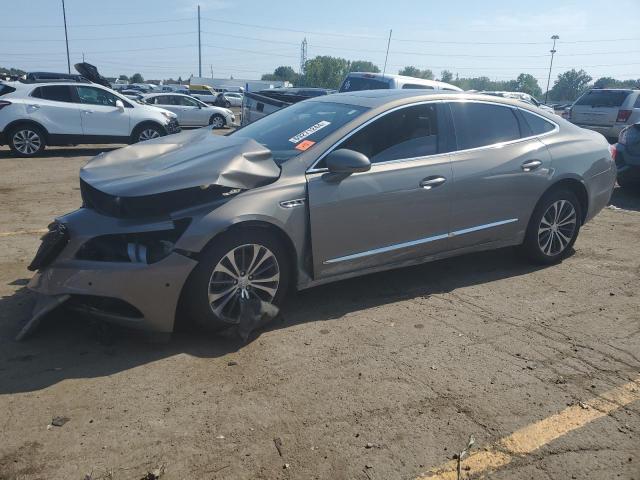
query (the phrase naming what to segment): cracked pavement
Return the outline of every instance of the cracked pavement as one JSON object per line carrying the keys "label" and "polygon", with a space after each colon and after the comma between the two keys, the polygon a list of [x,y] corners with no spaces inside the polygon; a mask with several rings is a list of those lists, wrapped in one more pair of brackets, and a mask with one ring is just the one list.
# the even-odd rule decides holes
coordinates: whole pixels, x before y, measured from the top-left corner
{"label": "cracked pavement", "polygon": [[[147,472],[165,465],[163,479],[413,479],[446,462],[474,435],[479,450],[518,430],[637,378],[640,368],[640,194],[615,190],[611,203],[621,209],[606,209],[582,229],[574,254],[560,265],[542,268],[523,263],[511,249],[470,255],[340,282],[299,293],[283,308],[283,318],[244,346],[234,340],[180,332],[167,344],[151,344],[127,331],[117,331],[111,343],[86,318],[63,312],[52,315],[33,339],[19,344],[12,339],[28,316],[34,299],[26,289],[27,265],[39,244],[38,233],[54,216],[79,207],[78,167],[102,148],[52,148],[45,157],[28,160],[10,158],[5,146],[0,149],[0,204],[0,260],[0,437],[0,479],[92,478],[139,479]],[[495,479],[640,479],[640,402],[632,402],[563,436],[489,474]],[[61,427],[46,428],[56,415],[71,419]],[[473,470],[463,471],[463,478],[480,478]],[[273,439],[282,439],[280,456]]]}

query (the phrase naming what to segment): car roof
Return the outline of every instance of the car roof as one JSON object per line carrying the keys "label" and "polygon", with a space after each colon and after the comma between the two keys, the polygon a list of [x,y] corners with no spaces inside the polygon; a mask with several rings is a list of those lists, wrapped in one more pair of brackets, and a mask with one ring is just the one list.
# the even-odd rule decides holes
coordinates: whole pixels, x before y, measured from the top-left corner
{"label": "car roof", "polygon": [[447,92],[416,89],[383,89],[381,90],[366,90],[351,92],[347,92],[332,94],[326,96],[314,97],[306,101],[334,102],[357,105],[371,108],[375,108],[390,103],[411,103],[415,101],[426,100],[473,100],[486,102],[499,103],[518,107],[522,107],[523,103],[520,100],[498,96],[490,96],[481,94],[461,92]]}

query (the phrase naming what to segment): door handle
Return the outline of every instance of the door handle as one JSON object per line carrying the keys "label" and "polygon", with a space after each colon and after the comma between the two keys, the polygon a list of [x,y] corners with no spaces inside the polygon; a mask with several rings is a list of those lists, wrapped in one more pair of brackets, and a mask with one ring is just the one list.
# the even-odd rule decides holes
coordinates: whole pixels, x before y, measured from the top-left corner
{"label": "door handle", "polygon": [[440,176],[430,176],[432,177],[427,177],[422,180],[419,184],[419,186],[426,190],[429,190],[445,183],[447,178]]}
{"label": "door handle", "polygon": [[542,165],[542,162],[538,160],[532,160],[524,162],[521,166],[521,167],[524,172],[528,172],[532,171],[536,169]]}
{"label": "door handle", "polygon": [[31,104],[27,105],[31,108],[35,109],[39,109],[40,107],[39,105]]}

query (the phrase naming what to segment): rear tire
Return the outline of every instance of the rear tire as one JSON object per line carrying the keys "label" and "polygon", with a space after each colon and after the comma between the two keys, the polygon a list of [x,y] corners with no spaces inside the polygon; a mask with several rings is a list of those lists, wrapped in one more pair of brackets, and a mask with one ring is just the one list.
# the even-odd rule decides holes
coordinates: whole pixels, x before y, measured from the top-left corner
{"label": "rear tire", "polygon": [[213,128],[218,129],[224,128],[226,126],[226,122],[225,117],[220,114],[213,114],[209,120],[209,124],[213,126]]}
{"label": "rear tire", "polygon": [[538,203],[531,217],[521,249],[525,256],[535,264],[551,264],[559,262],[568,256],[578,236],[582,220],[581,206],[575,194],[571,191],[563,188],[550,191],[543,196]]}
{"label": "rear tire", "polygon": [[28,158],[36,156],[43,152],[46,146],[46,139],[44,130],[38,126],[32,125],[21,125],[11,129],[8,134],[8,144],[11,150],[17,157]]}
{"label": "rear tire", "polygon": [[225,233],[218,237],[201,253],[199,262],[184,285],[181,300],[181,311],[194,323],[205,330],[215,332],[233,325],[233,321],[239,313],[238,301],[243,294],[276,305],[280,305],[287,293],[291,276],[291,264],[282,244],[275,234],[262,228],[249,228]]}

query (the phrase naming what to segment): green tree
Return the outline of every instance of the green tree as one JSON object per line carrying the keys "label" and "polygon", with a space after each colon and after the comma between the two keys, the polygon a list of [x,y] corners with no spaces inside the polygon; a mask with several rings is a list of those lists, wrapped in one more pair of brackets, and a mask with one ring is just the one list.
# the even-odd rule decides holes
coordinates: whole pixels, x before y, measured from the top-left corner
{"label": "green tree", "polygon": [[130,82],[133,83],[143,83],[144,81],[144,80],[143,76],[139,73],[136,73],[130,77]]}
{"label": "green tree", "polygon": [[129,77],[126,75],[123,74],[118,77],[118,80],[129,81]]}
{"label": "green tree", "polygon": [[640,87],[640,79],[636,80],[620,80],[610,77],[601,77],[594,82],[593,87],[596,88],[629,88],[636,89]]}
{"label": "green tree", "polygon": [[261,79],[269,81],[287,81],[295,84],[297,82],[299,75],[294,71],[292,67],[288,66],[279,66],[274,70],[273,74],[266,74],[262,75]]}
{"label": "green tree", "polygon": [[573,69],[560,74],[558,77],[549,93],[550,98],[558,101],[562,100],[573,101],[589,86],[589,82],[593,79],[583,69],[577,71]]}
{"label": "green tree", "polygon": [[421,70],[414,66],[407,66],[399,71],[399,74],[416,78],[428,79],[432,80],[434,77],[433,72],[429,69]]}
{"label": "green tree", "polygon": [[441,80],[442,82],[451,83],[453,80],[453,74],[452,72],[447,70],[443,70],[441,73]]}
{"label": "green tree", "polygon": [[359,72],[380,73],[378,66],[369,61],[359,60],[354,61],[350,61],[348,71],[351,72]]}
{"label": "green tree", "polygon": [[542,95],[542,91],[539,85],[537,79],[533,75],[529,74],[521,73],[516,80],[516,89],[517,91],[526,93],[534,97],[539,97]]}
{"label": "green tree", "polygon": [[318,56],[306,61],[304,70],[305,74],[304,79],[304,86],[315,87],[330,88],[337,89],[340,85],[346,75],[349,71],[350,62],[343,58],[327,56]]}

